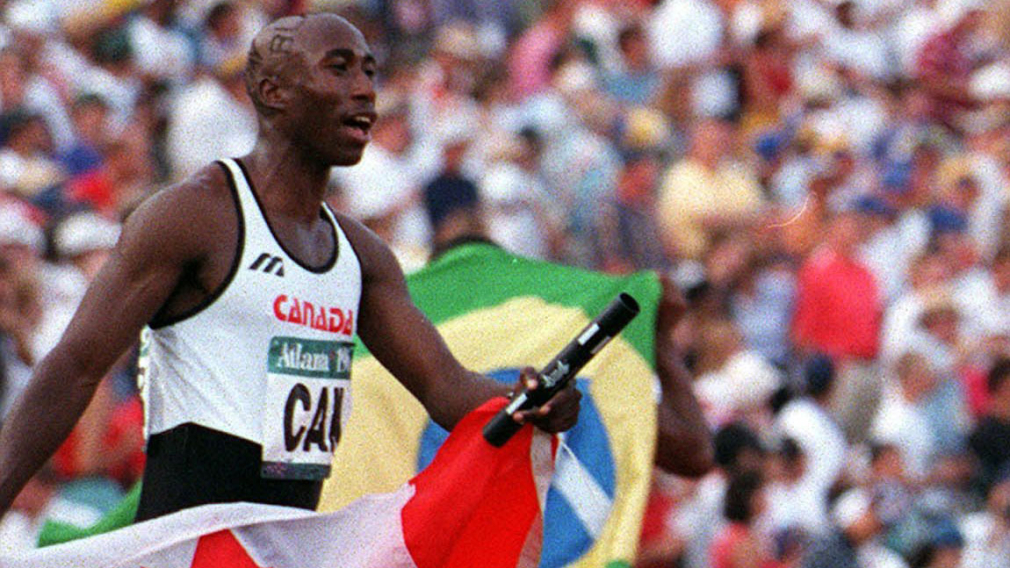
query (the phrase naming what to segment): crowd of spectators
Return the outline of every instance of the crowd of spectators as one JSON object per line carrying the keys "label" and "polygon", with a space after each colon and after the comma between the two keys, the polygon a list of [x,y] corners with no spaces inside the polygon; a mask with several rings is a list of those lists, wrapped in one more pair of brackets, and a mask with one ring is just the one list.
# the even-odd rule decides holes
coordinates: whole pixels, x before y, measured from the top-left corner
{"label": "crowd of spectators", "polygon": [[[718,470],[697,481],[656,473],[638,566],[695,568],[834,567],[1010,567],[1010,231],[1005,220],[1010,169],[1010,1],[990,0],[0,0],[0,422],[35,364],[53,345],[118,234],[120,222],[140,200],[220,157],[239,156],[252,147],[257,123],[242,80],[246,50],[253,33],[275,17],[310,10],[338,10],[363,30],[382,66],[377,104],[381,119],[360,165],[333,171],[331,204],[362,220],[390,244],[407,272],[421,267],[458,204],[479,199],[491,239],[520,254],[611,272],[654,269],[671,275],[691,306],[674,337],[696,379],[696,391],[715,434]],[[136,482],[143,466],[142,419],[131,355],[104,382],[81,424],[0,525],[0,549],[29,545],[45,519],[88,525]]]}

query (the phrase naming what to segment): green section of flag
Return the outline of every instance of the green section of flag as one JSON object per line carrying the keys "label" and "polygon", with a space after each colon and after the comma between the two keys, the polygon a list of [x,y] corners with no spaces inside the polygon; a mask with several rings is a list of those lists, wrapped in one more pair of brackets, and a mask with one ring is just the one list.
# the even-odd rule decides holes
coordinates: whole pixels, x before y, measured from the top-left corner
{"label": "green section of flag", "polygon": [[119,503],[94,525],[84,528],[65,523],[50,521],[44,523],[39,535],[38,546],[42,547],[59,544],[112,531],[132,524],[135,517],[140,498],[141,484],[137,483],[125,497]]}
{"label": "green section of flag", "polygon": [[[482,243],[471,243],[451,249],[424,268],[408,277],[408,287],[416,304],[424,307],[425,314],[436,325],[479,309],[495,306],[519,296],[536,296],[549,303],[582,309],[589,319],[595,317],[621,292],[628,293],[638,301],[642,311],[620,335],[631,344],[650,366],[654,366],[654,337],[656,308],[661,290],[658,278],[653,272],[641,272],[625,276],[616,276],[515,256],[494,245]],[[529,317],[529,314],[516,313],[517,318]],[[531,330],[538,322],[530,320]]]}

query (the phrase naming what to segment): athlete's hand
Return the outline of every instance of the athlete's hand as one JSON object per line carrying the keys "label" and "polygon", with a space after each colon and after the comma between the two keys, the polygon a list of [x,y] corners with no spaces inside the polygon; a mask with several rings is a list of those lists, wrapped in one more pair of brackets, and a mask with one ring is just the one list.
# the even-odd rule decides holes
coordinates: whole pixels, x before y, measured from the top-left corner
{"label": "athlete's hand", "polygon": [[[582,393],[575,388],[576,381],[572,378],[567,385],[541,406],[522,411],[518,411],[512,416],[516,421],[522,423],[528,422],[549,433],[555,433],[571,429],[577,423]],[[539,383],[537,371],[531,367],[524,367],[521,372],[519,379],[513,388],[513,396],[525,389],[530,390],[536,389]]]}

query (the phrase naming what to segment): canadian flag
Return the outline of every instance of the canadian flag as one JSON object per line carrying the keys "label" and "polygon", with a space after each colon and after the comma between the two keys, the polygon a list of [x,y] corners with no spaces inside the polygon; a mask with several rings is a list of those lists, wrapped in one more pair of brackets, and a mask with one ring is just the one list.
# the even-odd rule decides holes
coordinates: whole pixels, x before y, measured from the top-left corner
{"label": "canadian flag", "polygon": [[483,426],[506,402],[496,398],[468,415],[457,426],[432,463],[416,477],[393,493],[367,496],[332,514],[322,514],[290,508],[246,503],[208,505],[182,511],[102,535],[39,550],[14,558],[0,558],[1,568],[473,568],[533,568],[539,563],[544,502],[553,471],[557,439],[527,425],[500,449],[489,445],[480,434]]}

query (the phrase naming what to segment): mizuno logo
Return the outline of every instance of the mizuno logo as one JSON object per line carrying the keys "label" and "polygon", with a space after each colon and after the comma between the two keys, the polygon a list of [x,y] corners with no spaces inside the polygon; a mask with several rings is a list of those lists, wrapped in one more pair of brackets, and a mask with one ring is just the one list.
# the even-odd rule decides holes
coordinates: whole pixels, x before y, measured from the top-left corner
{"label": "mizuno logo", "polygon": [[261,270],[266,273],[273,274],[282,277],[284,276],[284,263],[282,257],[273,256],[267,253],[263,253],[247,268],[250,270]]}

